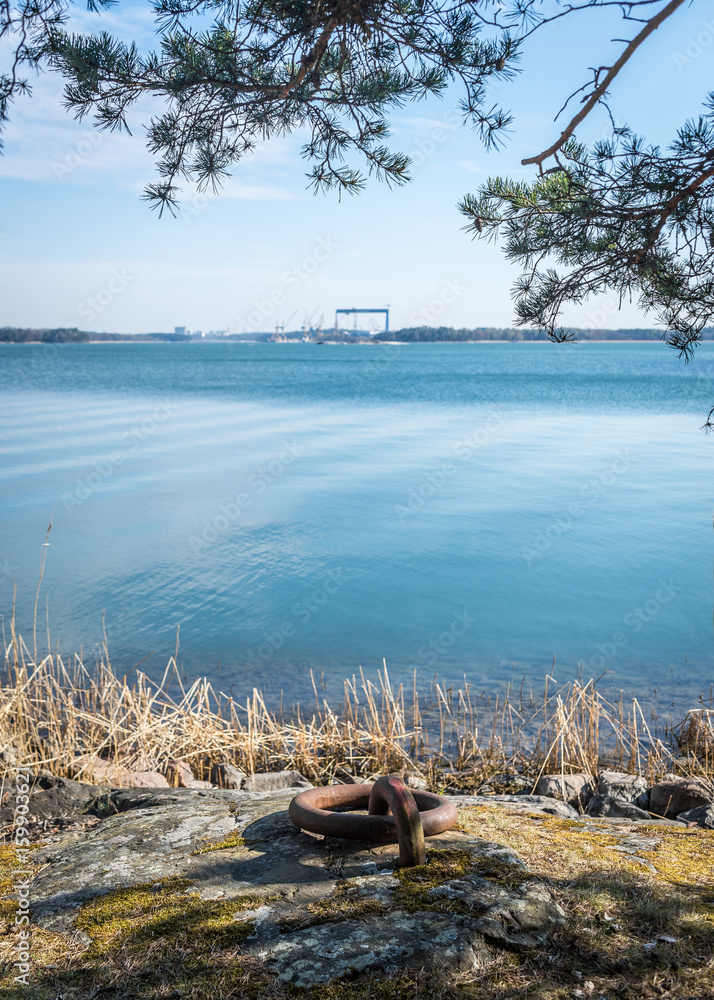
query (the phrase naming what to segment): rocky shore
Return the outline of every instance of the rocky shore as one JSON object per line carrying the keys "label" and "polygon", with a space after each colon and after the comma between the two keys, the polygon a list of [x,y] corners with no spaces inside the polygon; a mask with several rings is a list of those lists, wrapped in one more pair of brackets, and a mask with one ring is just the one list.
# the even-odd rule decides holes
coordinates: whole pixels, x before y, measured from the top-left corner
{"label": "rocky shore", "polygon": [[[688,996],[678,986],[713,975],[710,949],[705,970],[697,958],[704,938],[714,945],[713,924],[702,901],[701,927],[682,932],[683,905],[672,906],[671,868],[678,865],[678,885],[692,881],[698,892],[714,892],[711,858],[714,845],[714,793],[707,781],[671,776],[651,785],[637,775],[603,770],[599,775],[542,775],[533,794],[512,775],[494,775],[483,794],[454,794],[460,815],[458,828],[427,840],[427,864],[410,870],[397,867],[397,848],[314,836],[294,828],[286,815],[290,798],[311,783],[295,770],[248,775],[218,770],[212,775],[231,788],[194,778],[188,765],[176,761],[153,787],[120,774],[127,787],[91,784],[41,772],[32,780],[26,824],[32,839],[30,904],[32,948],[27,981],[37,998],[108,996],[291,996],[363,998],[378,980],[389,997],[418,997],[427,979],[434,995],[470,984],[482,987],[512,968],[515,979],[541,976],[544,962],[560,988],[545,997]],[[584,901],[606,885],[611,915],[589,915],[613,937],[599,957],[572,950],[573,920],[582,924]],[[9,841],[2,850],[5,979],[11,984],[17,929],[13,923],[13,847]],[[686,938],[690,971],[664,995],[653,989],[662,948],[676,950]],[[632,908],[635,881],[642,899],[658,900],[666,882],[671,902],[636,931],[619,911]],[[625,931],[643,938],[621,968],[606,952]],[[0,818],[9,837],[14,819],[9,787],[3,796]],[[611,983],[637,980],[639,993],[615,993]],[[118,969],[130,970],[131,990],[119,992]],[[589,888],[580,873],[570,878],[582,863],[594,865]],[[426,784],[422,775],[407,771],[404,778],[416,786]],[[580,938],[592,936],[585,925],[577,927]]]}

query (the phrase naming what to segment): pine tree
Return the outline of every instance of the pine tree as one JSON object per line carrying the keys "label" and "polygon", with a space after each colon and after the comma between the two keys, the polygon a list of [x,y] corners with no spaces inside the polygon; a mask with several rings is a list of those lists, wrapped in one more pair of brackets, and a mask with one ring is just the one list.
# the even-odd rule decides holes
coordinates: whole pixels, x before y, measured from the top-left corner
{"label": "pine tree", "polygon": [[[648,144],[628,126],[617,126],[612,118],[612,137],[589,148],[575,139],[575,130],[597,105],[606,103],[608,90],[621,69],[648,37],[682,6],[685,0],[670,0],[668,4],[650,2],[621,4],[626,18],[642,25],[612,67],[600,67],[583,90],[582,107],[550,148],[521,162],[537,166],[538,175],[532,183],[518,183],[502,178],[489,179],[477,193],[463,198],[459,209],[470,220],[467,228],[478,238],[502,237],[507,258],[523,268],[513,290],[518,324],[542,329],[556,342],[574,340],[574,333],[558,325],[564,305],[582,303],[592,295],[613,290],[620,298],[636,298],[644,313],[653,313],[663,328],[663,339],[688,361],[714,311],[714,93],[707,96],[701,116],[683,124],[666,150]],[[535,14],[533,4],[523,3],[531,12],[530,32],[552,20]],[[647,19],[634,18],[638,7],[654,12]],[[712,409],[703,429],[714,430]]]}
{"label": "pine tree", "polygon": [[[408,180],[409,157],[388,147],[390,113],[406,104],[442,92],[455,80],[463,85],[462,113],[477,127],[485,144],[493,144],[510,119],[499,108],[485,108],[485,81],[514,76],[515,44],[507,31],[482,42],[482,21],[471,8],[479,4],[354,0],[151,0],[160,34],[160,50],[146,54],[103,33],[79,36],[55,25],[46,34],[43,57],[67,78],[66,103],[80,119],[90,114],[101,129],[127,129],[130,106],[148,94],[163,101],[165,110],[153,118],[147,132],[148,147],[156,158],[160,179],[146,188],[145,196],[155,208],[175,210],[182,182],[217,188],[233,166],[261,141],[301,130],[309,136],[301,152],[310,165],[309,184],[316,190],[360,191],[365,184],[365,171],[396,185]],[[359,167],[348,160],[353,153],[362,159]]]}

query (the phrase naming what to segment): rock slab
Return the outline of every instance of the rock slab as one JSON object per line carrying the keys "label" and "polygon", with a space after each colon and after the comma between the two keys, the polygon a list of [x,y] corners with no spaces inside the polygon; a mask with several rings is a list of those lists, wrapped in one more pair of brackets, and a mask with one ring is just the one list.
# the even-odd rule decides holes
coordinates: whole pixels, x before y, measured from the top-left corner
{"label": "rock slab", "polygon": [[[548,937],[564,922],[564,914],[549,892],[511,849],[454,830],[427,840],[428,863],[407,876],[397,869],[398,847],[312,836],[293,827],[286,810],[295,789],[261,793],[222,789],[173,789],[112,791],[109,802],[122,809],[88,832],[35,851],[35,860],[46,865],[33,883],[33,919],[42,926],[75,935],[74,922],[83,905],[116,889],[179,877],[188,883],[176,891],[197,894],[208,900],[237,900],[235,919],[247,922],[252,929],[242,950],[262,962],[281,980],[300,987],[366,971],[395,971],[428,965],[458,972],[480,969],[497,960],[502,948],[526,951],[547,946]],[[249,896],[248,911],[240,898]]]}

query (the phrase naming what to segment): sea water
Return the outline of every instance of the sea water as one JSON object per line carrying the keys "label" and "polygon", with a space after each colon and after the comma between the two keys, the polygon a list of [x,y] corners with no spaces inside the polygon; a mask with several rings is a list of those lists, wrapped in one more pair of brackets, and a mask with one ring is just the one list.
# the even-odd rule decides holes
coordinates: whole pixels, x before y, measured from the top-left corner
{"label": "sea water", "polygon": [[41,559],[46,557],[38,608],[38,644],[75,651],[91,659],[106,637],[113,665],[123,671],[145,658],[141,669],[159,676],[178,639],[182,668],[189,677],[204,673],[237,696],[261,686],[272,697],[304,693],[311,670],[329,686],[362,667],[371,676],[386,662],[392,680],[443,678],[491,690],[510,680],[606,675],[616,685],[639,692],[662,686],[698,697],[712,681],[714,441],[699,430],[714,402],[714,344],[704,344],[688,366],[662,343],[325,345],[218,343],[170,344],[5,345],[0,348],[2,423],[0,430],[0,604],[7,624],[16,585],[18,627],[29,638]]}

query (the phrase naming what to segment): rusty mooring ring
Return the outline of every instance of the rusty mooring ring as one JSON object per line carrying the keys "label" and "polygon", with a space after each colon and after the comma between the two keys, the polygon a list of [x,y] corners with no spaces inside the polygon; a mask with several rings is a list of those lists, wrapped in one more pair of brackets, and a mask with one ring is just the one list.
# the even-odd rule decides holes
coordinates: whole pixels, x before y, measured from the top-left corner
{"label": "rusty mooring ring", "polygon": [[[399,777],[380,777],[374,784],[338,785],[319,787],[301,792],[291,800],[288,811],[291,821],[300,828],[320,835],[384,843],[400,843],[400,865],[407,866],[425,863],[424,837],[444,832],[456,824],[458,816],[456,806],[446,798],[429,792],[411,791]],[[368,810],[368,816],[332,811],[337,807]],[[392,814],[386,815],[388,808]]]}

